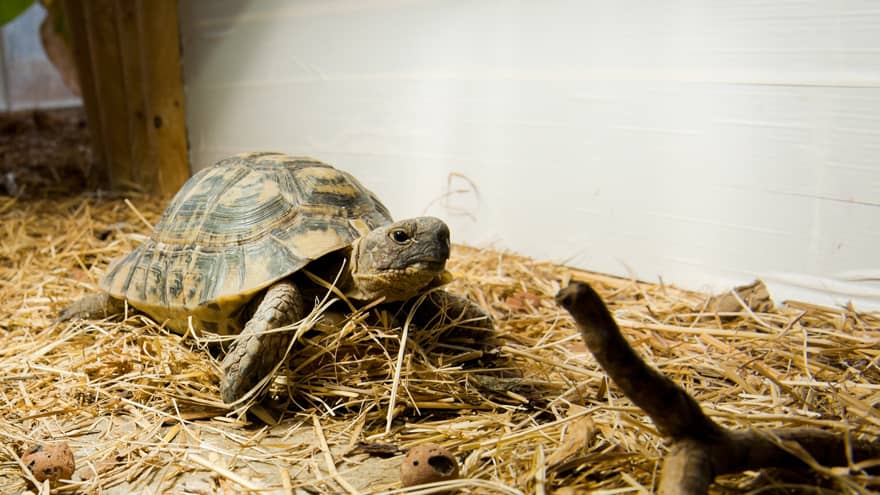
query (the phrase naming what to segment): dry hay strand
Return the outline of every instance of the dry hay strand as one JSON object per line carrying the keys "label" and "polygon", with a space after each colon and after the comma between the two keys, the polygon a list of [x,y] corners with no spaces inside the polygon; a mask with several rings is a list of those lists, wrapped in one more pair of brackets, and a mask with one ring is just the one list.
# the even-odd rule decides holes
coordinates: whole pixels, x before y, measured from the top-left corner
{"label": "dry hay strand", "polygon": [[[37,492],[24,478],[17,459],[28,446],[39,441],[66,441],[76,453],[76,475],[52,490],[58,493],[400,493],[397,470],[402,450],[426,442],[440,443],[459,455],[464,479],[451,483],[463,493],[649,493],[655,489],[658,466],[667,449],[651,422],[611,384],[586,349],[568,315],[553,302],[553,296],[573,279],[587,281],[601,293],[637,353],[692,393],[712,419],[732,428],[817,427],[862,438],[876,438],[880,430],[878,354],[880,314],[797,303],[749,306],[748,300],[717,313],[709,296],[665,286],[583,272],[490,249],[455,247],[449,267],[456,278],[448,289],[471,297],[494,316],[497,330],[492,337],[448,327],[408,330],[401,361],[402,320],[377,307],[349,315],[319,314],[290,330],[302,333],[269,388],[269,397],[243,414],[232,413],[219,402],[217,344],[166,332],[159,324],[134,312],[109,320],[54,323],[58,311],[78,297],[96,291],[96,282],[111,259],[141,242],[161,212],[163,201],[131,194],[128,205],[122,197],[72,197],[53,201],[0,196],[0,299],[0,397],[4,410],[0,423],[0,493]],[[863,493],[877,487],[879,479],[866,473],[864,464],[825,470],[802,486],[823,483],[822,493]],[[792,485],[790,480],[765,472],[724,477],[713,488],[713,493],[734,493]]]}

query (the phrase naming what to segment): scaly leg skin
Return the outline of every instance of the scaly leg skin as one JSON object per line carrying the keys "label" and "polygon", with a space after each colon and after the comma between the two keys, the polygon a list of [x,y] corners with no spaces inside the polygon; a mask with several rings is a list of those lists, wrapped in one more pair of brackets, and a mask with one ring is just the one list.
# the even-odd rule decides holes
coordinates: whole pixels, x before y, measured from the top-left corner
{"label": "scaly leg skin", "polygon": [[496,350],[500,346],[492,318],[476,303],[464,297],[442,290],[433,290],[422,296],[415,297],[405,302],[390,306],[396,324],[403,325],[411,315],[414,328],[430,331],[438,337],[440,342],[451,345],[490,352]]}
{"label": "scaly leg skin", "polygon": [[76,301],[61,311],[58,320],[62,322],[80,319],[102,319],[113,315],[125,313],[125,305],[124,300],[112,297],[105,293],[99,293],[85,296]]}
{"label": "scaly leg skin", "polygon": [[490,332],[494,330],[494,324],[492,319],[479,305],[467,298],[442,290],[433,290],[425,295],[424,301],[418,302],[421,297],[416,297],[404,303],[396,313],[401,322],[405,321],[410,311],[414,309],[413,321],[419,328],[436,328],[444,326],[450,326],[455,329],[480,332]]}
{"label": "scaly leg skin", "polygon": [[223,401],[228,404],[233,404],[243,397],[268,374],[283,357],[294,332],[271,332],[271,330],[296,322],[303,317],[304,309],[301,293],[295,285],[288,281],[281,281],[268,288],[252,316],[224,358],[221,366],[222,372],[220,391]]}

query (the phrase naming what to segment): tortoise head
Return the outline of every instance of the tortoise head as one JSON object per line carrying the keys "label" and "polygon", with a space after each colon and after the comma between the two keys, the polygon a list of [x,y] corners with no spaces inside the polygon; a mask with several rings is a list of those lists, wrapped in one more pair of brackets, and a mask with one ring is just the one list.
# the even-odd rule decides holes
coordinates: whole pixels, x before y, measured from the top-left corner
{"label": "tortoise head", "polygon": [[386,301],[399,301],[411,298],[429,286],[441,284],[448,275],[445,265],[450,253],[450,236],[448,226],[442,221],[433,217],[418,217],[400,221],[377,228],[357,240],[353,245],[351,265],[353,286],[350,295],[358,299],[373,299],[384,296]]}

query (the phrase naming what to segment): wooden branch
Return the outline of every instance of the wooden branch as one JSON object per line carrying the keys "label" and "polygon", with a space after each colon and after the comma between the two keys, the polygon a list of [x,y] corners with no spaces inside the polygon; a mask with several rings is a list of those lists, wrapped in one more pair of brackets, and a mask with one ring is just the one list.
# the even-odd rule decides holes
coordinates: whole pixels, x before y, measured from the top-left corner
{"label": "wooden branch", "polygon": [[880,457],[880,442],[851,439],[819,429],[782,429],[763,432],[755,430],[735,431],[724,428],[705,415],[698,403],[682,388],[643,361],[625,340],[613,317],[598,294],[588,284],[576,282],[559,291],[556,301],[572,315],[588,348],[605,371],[629,399],[649,415],[661,433],[672,441],[671,451],[663,463],[658,490],[659,494],[705,494],[716,476],[748,470],[774,467],[801,468],[848,465],[848,452],[855,461]]}

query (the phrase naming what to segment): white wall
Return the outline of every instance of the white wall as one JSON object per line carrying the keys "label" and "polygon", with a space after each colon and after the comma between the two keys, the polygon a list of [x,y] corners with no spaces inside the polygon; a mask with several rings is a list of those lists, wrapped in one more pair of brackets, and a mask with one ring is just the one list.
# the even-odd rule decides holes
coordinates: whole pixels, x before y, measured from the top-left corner
{"label": "white wall", "polygon": [[264,0],[256,2],[190,0],[180,3],[189,132],[193,160],[198,168],[236,151],[269,149],[314,156],[351,171],[379,194],[398,217],[429,213],[448,219],[456,242],[487,244],[592,270],[716,291],[760,276],[769,282],[775,299],[799,298],[835,305],[853,299],[859,309],[880,309],[880,19],[880,9],[873,1],[688,0],[570,1]]}

